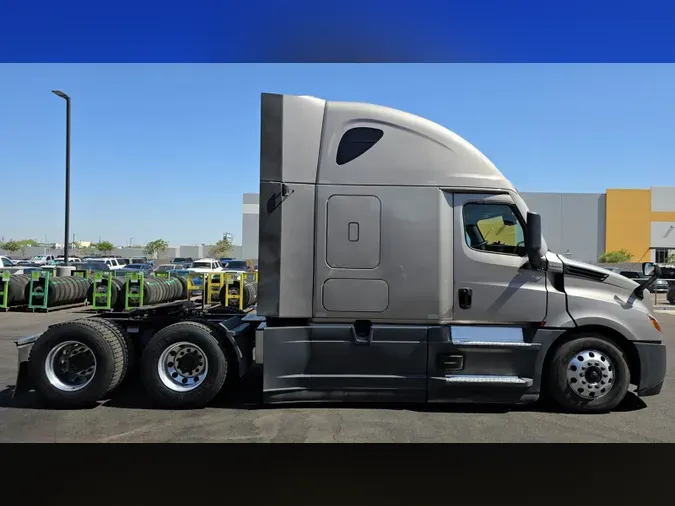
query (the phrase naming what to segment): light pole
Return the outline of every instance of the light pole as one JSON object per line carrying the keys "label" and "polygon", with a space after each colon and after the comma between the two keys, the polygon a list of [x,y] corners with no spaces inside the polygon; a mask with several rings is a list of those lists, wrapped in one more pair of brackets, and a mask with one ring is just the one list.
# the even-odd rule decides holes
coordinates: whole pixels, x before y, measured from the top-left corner
{"label": "light pole", "polygon": [[52,90],[53,93],[66,101],[66,160],[65,175],[66,179],[65,186],[65,218],[64,265],[68,266],[68,254],[69,230],[70,179],[70,135],[71,113],[71,101],[69,96],[63,92],[58,90]]}

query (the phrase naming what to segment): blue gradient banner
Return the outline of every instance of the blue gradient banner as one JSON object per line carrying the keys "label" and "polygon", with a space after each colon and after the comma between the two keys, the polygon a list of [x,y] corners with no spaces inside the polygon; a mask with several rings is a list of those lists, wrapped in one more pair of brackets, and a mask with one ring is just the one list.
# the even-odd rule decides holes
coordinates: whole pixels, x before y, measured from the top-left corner
{"label": "blue gradient banner", "polygon": [[675,3],[664,1],[621,2],[593,1],[467,0],[460,2],[446,0],[422,1],[343,0],[339,2],[307,1],[218,1],[138,0],[96,1],[68,0],[58,3],[41,0],[0,0],[0,62],[7,62],[438,62],[674,62],[675,56]]}

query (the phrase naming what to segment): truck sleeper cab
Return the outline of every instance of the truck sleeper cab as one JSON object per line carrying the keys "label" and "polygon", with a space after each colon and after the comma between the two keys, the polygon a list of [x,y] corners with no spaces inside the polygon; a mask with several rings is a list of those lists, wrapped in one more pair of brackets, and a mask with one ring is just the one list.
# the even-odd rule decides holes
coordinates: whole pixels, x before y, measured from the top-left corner
{"label": "truck sleeper cab", "polygon": [[[641,397],[660,393],[665,376],[666,358],[660,327],[645,291],[658,273],[642,284],[605,269],[571,260],[547,250],[539,215],[531,212],[515,188],[484,155],[462,138],[435,123],[401,111],[369,104],[325,101],[314,97],[262,94],[258,300],[256,316],[228,316],[182,309],[165,316],[133,314],[81,320],[19,341],[19,375],[28,374],[44,396],[62,403],[82,404],[114,390],[132,367],[124,357],[138,355],[141,380],[155,401],[171,407],[201,406],[212,400],[227,379],[244,375],[253,358],[263,367],[263,402],[331,401],[489,402],[526,403],[546,394],[566,410],[597,412],[614,409],[633,384]],[[63,375],[48,374],[57,348],[65,364],[71,356],[95,355],[99,369],[82,366],[73,374],[84,386],[62,390]],[[103,368],[113,355],[117,365]]]}
{"label": "truck sleeper cab", "polygon": [[547,250],[538,215],[531,213],[514,187],[486,157],[462,138],[431,121],[400,111],[369,104],[334,102],[309,97],[263,94],[262,109],[258,315],[268,318],[258,331],[256,354],[264,347],[263,397],[266,402],[317,400],[487,401],[524,402],[535,400],[544,388],[565,408],[598,412],[616,407],[632,382],[641,396],[660,392],[665,373],[665,350],[649,298],[635,291],[639,284],[610,271],[564,258]]}

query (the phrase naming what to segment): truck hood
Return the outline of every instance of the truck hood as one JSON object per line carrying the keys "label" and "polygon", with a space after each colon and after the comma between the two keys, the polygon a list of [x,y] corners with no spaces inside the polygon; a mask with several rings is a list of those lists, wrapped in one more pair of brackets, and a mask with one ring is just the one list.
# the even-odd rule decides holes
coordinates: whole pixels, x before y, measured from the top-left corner
{"label": "truck hood", "polygon": [[574,273],[590,279],[595,278],[596,281],[611,285],[616,287],[623,291],[632,292],[640,284],[635,281],[628,278],[618,273],[596,266],[583,262],[570,259],[560,255],[556,255],[563,264],[567,273]]}

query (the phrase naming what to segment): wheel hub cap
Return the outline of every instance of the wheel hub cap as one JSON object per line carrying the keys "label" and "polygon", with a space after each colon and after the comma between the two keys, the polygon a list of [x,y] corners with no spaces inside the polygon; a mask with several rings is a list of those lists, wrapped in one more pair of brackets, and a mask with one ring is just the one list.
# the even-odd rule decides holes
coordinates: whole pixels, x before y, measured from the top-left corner
{"label": "wheel hub cap", "polygon": [[585,350],[575,355],[569,362],[567,369],[567,380],[568,384],[576,394],[585,399],[589,400],[598,399],[606,395],[613,387],[615,380],[615,369],[614,365],[607,355],[596,350]]}
{"label": "wheel hub cap", "polygon": [[97,364],[95,355],[89,347],[77,341],[65,341],[52,348],[45,359],[45,373],[50,384],[59,390],[70,392],[80,390],[89,384],[95,375]]}
{"label": "wheel hub cap", "polygon": [[160,380],[170,389],[179,392],[185,392],[193,390],[203,383],[208,373],[208,359],[202,349],[192,343],[186,342],[180,342],[167,347],[162,353],[158,362],[158,372]]}

